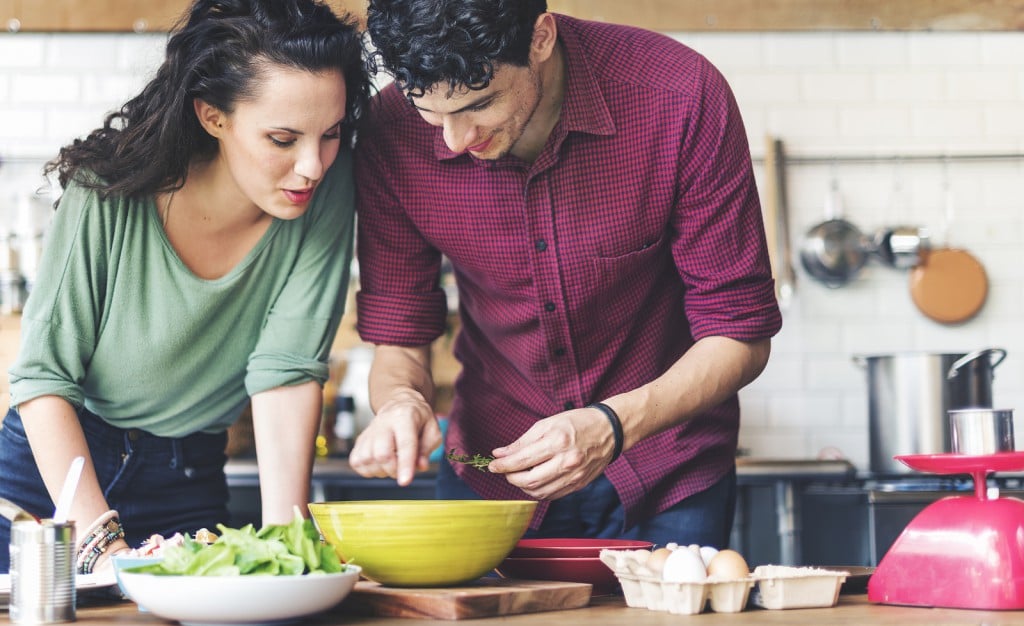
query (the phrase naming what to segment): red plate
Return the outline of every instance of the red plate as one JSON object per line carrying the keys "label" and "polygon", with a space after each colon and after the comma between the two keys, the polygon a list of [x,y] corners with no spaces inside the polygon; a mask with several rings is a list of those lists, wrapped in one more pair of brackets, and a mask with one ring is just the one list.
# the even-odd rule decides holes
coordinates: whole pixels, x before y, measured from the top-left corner
{"label": "red plate", "polygon": [[584,557],[598,557],[602,549],[652,549],[653,543],[645,541],[616,539],[573,538],[538,538],[534,539],[521,539],[508,556],[518,558],[557,557],[579,558]]}
{"label": "red plate", "polygon": [[507,557],[496,569],[501,576],[515,579],[591,583],[593,595],[602,595],[614,593],[618,588],[618,581],[613,571],[597,557],[565,558],[551,557],[526,558]]}

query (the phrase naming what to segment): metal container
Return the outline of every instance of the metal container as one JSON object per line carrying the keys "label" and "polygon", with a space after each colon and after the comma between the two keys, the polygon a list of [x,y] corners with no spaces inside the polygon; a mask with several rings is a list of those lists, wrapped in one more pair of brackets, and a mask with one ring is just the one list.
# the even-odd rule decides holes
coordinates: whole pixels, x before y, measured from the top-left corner
{"label": "metal container", "polygon": [[868,382],[870,472],[877,474],[904,474],[913,471],[894,459],[895,455],[944,453],[951,451],[948,411],[952,409],[992,407],[992,385],[994,369],[1007,355],[1003,349],[985,349],[969,353],[906,353],[855,357],[856,361],[866,367]]}
{"label": "metal container", "polygon": [[948,411],[951,440],[951,451],[956,454],[971,455],[982,455],[1015,451],[1013,423],[1013,410],[1005,409],[971,408]]}
{"label": "metal container", "polygon": [[10,578],[11,584],[9,612],[11,622],[19,624],[45,624],[74,621],[76,616],[75,566],[77,547],[73,522],[57,523],[45,519],[41,523],[34,521],[15,521],[11,526],[10,561]]}
{"label": "metal container", "polygon": [[886,265],[898,269],[909,269],[918,265],[921,261],[923,253],[930,249],[930,242],[927,230],[923,228],[910,226],[895,226],[897,227],[883,228],[876,232],[874,242],[874,252]]}

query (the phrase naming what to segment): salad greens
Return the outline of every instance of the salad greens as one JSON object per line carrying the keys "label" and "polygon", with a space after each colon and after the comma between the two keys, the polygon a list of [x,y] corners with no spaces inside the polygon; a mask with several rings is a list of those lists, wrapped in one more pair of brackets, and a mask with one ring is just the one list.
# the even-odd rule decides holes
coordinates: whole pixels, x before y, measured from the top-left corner
{"label": "salad greens", "polygon": [[266,525],[257,532],[251,523],[237,530],[219,524],[220,537],[212,544],[202,543],[185,534],[182,545],[168,547],[163,553],[163,559],[158,563],[129,568],[124,571],[160,575],[233,576],[242,575],[292,575],[342,572],[346,569],[332,547],[320,541],[320,536],[312,521],[303,518],[296,509],[295,518],[287,525]]}

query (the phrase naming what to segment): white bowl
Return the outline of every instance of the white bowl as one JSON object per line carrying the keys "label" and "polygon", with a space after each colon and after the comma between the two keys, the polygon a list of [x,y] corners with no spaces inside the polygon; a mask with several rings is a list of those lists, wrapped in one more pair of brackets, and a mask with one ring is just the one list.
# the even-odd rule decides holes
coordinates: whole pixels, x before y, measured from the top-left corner
{"label": "white bowl", "polygon": [[297,576],[246,575],[234,576],[161,576],[143,573],[121,572],[121,581],[129,597],[155,615],[167,619],[178,621],[185,625],[256,624],[281,623],[324,611],[337,605],[347,596],[359,578],[360,567],[348,564],[345,572],[330,574],[313,574]]}

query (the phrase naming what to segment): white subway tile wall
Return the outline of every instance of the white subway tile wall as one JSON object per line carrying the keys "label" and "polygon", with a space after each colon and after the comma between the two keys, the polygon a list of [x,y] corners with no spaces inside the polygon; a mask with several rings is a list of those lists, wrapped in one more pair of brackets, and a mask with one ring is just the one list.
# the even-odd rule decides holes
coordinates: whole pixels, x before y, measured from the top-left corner
{"label": "white subway tile wall", "polygon": [[[1024,238],[1024,160],[972,162],[952,159],[945,162],[789,163],[787,169],[791,237],[795,252],[806,230],[825,217],[825,194],[834,183],[843,197],[842,215],[869,234],[882,227],[905,224],[929,228],[933,241],[967,248],[984,263],[990,282],[989,298],[978,317],[958,326],[940,325],[923,316],[910,300],[907,271],[892,269],[872,260],[853,283],[833,290],[813,281],[794,258],[798,279],[794,300],[784,312],[784,328],[774,342],[771,361],[760,378],[740,393],[744,413],[739,445],[755,455],[782,458],[808,458],[838,450],[863,470],[868,466],[867,374],[855,356],[909,351],[962,353],[985,347],[1004,347],[1010,355],[996,370],[993,394],[998,406],[1018,409],[1018,425],[1024,417],[1024,265],[1020,261]],[[674,37],[706,55],[730,81],[745,119],[760,187],[765,190],[762,158],[767,134],[782,139],[790,156],[868,155],[873,156],[1024,153],[1024,37],[1016,33],[675,33]],[[0,33],[0,157],[13,162],[49,158],[59,146],[91,129],[142,86],[158,64],[166,37],[155,34],[62,34]],[[36,166],[25,173],[25,189],[37,187]],[[12,177],[0,165],[0,176],[9,186]]]}

